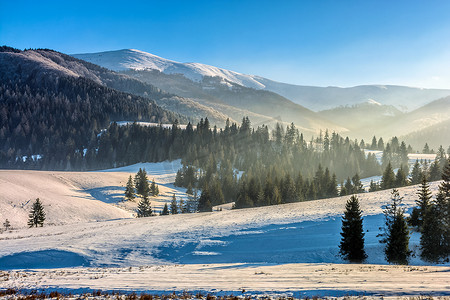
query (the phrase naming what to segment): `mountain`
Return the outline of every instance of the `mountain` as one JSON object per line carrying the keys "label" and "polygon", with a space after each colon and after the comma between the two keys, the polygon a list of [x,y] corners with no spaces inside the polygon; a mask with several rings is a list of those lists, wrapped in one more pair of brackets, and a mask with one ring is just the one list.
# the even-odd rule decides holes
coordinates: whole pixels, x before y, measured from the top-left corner
{"label": "mountain", "polygon": [[383,105],[380,103],[373,100],[362,103],[343,106],[327,110],[321,111],[318,114],[328,119],[330,119],[339,124],[349,129],[354,134],[357,132],[364,133],[373,129],[387,122],[391,122],[392,119],[397,118],[404,114],[393,105]]}
{"label": "mountain", "polygon": [[346,129],[322,117],[301,105],[294,103],[288,99],[273,92],[265,90],[250,76],[210,66],[194,63],[180,63],[164,59],[157,56],[136,50],[120,50],[90,54],[78,54],[73,56],[120,72],[144,82],[155,86],[170,93],[191,99],[198,103],[212,108],[236,120],[240,120],[245,116],[249,116],[254,124],[274,125],[278,122],[286,124],[293,122],[303,131],[308,134],[315,134],[326,127],[343,133]]}
{"label": "mountain", "polygon": [[[1,47],[0,55],[0,167],[13,167],[27,157],[36,156],[42,157],[41,163],[48,168],[59,169],[71,169],[72,165],[64,163],[70,161],[77,162],[85,149],[92,147],[97,133],[109,126],[111,121],[131,120],[170,123],[177,119],[181,122],[186,122],[187,118],[162,108],[149,98],[162,99],[168,95],[153,87],[145,86],[137,80],[129,81],[122,75],[124,80],[115,80],[110,71],[51,50],[36,50],[20,51],[6,47]],[[109,80],[110,85],[136,86],[132,88],[142,86],[150,97],[143,97],[119,91],[102,84]]]}
{"label": "mountain", "polygon": [[336,87],[325,87],[305,86],[282,83],[260,77],[256,77],[257,81],[265,85],[265,89],[275,92],[295,102],[314,110],[323,110],[330,109],[341,106],[356,104],[373,100],[384,105],[392,105],[403,111],[410,111],[418,108],[436,99],[442,98],[450,95],[450,90],[444,89],[429,89],[391,85],[364,85],[346,88]]}
{"label": "mountain", "polygon": [[437,99],[450,95],[450,90],[440,89],[427,89],[390,85],[365,85],[346,88],[334,87],[319,87],[288,84],[253,75],[248,75],[216,67],[198,63],[181,63],[170,60],[148,53],[132,49],[84,54],[74,54],[75,57],[97,64],[112,70],[121,71],[131,70],[142,71],[154,70],[169,75],[178,74],[194,82],[201,83],[205,77],[219,77],[221,85],[228,86],[235,84],[250,88],[274,92],[296,103],[316,111],[330,109],[340,106],[361,103],[372,99],[384,105],[393,105],[404,111],[410,111]]}

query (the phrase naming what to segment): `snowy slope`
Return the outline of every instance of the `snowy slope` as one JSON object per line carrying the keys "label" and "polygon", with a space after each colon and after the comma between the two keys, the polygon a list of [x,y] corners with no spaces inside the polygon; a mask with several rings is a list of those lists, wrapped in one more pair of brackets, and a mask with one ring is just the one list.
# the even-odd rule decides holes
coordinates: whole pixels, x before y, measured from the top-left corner
{"label": "snowy slope", "polygon": [[192,81],[199,82],[206,76],[217,77],[221,78],[223,84],[233,83],[246,87],[274,92],[292,101],[315,111],[334,108],[343,105],[355,104],[372,100],[383,105],[393,105],[404,111],[410,111],[439,98],[450,95],[450,90],[427,89],[412,87],[388,85],[364,85],[346,88],[338,87],[323,87],[288,84],[271,80],[266,78],[254,75],[248,75],[200,63],[182,63],[163,58],[149,53],[133,49],[125,49],[121,50],[95,53],[75,54],[73,56],[115,71],[136,70],[156,70],[166,74],[181,74]]}
{"label": "snowy slope", "polygon": [[72,56],[104,67],[116,71],[123,71],[128,69],[141,70],[156,70],[168,74],[182,74],[186,77],[194,81],[201,81],[204,76],[219,77],[223,79],[226,85],[226,81],[248,87],[259,89],[263,89],[264,85],[257,81],[251,75],[247,75],[224,69],[199,63],[181,63],[163,58],[149,53],[133,49],[125,49],[121,50],[96,53],[76,54]]}

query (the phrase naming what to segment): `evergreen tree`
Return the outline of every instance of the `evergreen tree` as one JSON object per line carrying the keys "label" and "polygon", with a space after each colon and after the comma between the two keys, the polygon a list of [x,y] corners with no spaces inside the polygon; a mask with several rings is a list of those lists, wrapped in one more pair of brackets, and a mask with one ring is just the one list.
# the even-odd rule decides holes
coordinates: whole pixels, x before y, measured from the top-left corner
{"label": "evergreen tree", "polygon": [[442,181],[439,186],[439,190],[436,199],[436,209],[439,220],[442,236],[442,249],[441,253],[442,257],[446,257],[450,255],[450,164],[447,164],[442,173]]}
{"label": "evergreen tree", "polygon": [[187,187],[186,194],[191,195],[193,195],[193,192],[192,185],[189,183]]}
{"label": "evergreen tree", "polygon": [[393,189],[391,198],[392,202],[386,205],[384,212],[385,218],[385,233],[386,231],[385,240],[386,244],[384,252],[385,252],[386,259],[389,263],[400,264],[407,264],[410,255],[409,246],[409,230],[404,215],[404,209],[400,207],[403,198],[399,194],[398,190]]}
{"label": "evergreen tree", "polygon": [[171,202],[170,210],[171,214],[178,214],[178,207],[176,198],[175,194],[173,194]]}
{"label": "evergreen tree", "polygon": [[428,145],[428,144],[427,142],[424,146],[423,151],[422,149],[422,153],[426,154],[430,154],[430,149]]}
{"label": "evergreen tree", "polygon": [[153,179],[150,187],[150,191],[153,197],[154,196],[158,196],[159,192],[159,189],[155,182],[155,180]]}
{"label": "evergreen tree", "polygon": [[3,226],[6,232],[7,231],[11,228],[11,226],[10,222],[7,218],[3,224]]}
{"label": "evergreen tree", "polygon": [[425,260],[431,262],[438,262],[441,257],[443,253],[442,236],[442,229],[439,222],[438,213],[436,209],[436,205],[430,204],[426,209],[423,215],[423,222],[421,228],[420,246],[421,250],[421,257]]}
{"label": "evergreen tree", "polygon": [[363,189],[363,184],[361,182],[360,177],[358,173],[357,173],[352,177],[353,189],[354,189],[354,193],[361,193],[365,192],[364,187]]}
{"label": "evergreen tree", "polygon": [[32,209],[29,215],[28,224],[30,228],[34,226],[37,227],[39,226],[42,227],[45,220],[45,214],[43,206],[38,197],[33,204]]}
{"label": "evergreen tree", "polygon": [[397,172],[395,180],[395,187],[399,187],[406,186],[407,184],[407,175],[408,177],[407,170],[407,166],[405,169],[402,164]]}
{"label": "evergreen tree", "polygon": [[372,180],[370,181],[369,192],[374,192],[380,190],[380,188],[379,184],[375,182]]}
{"label": "evergreen tree", "polygon": [[346,259],[353,262],[360,262],[364,260],[367,256],[364,249],[364,238],[362,213],[360,209],[359,202],[357,197],[353,195],[347,202],[346,205],[344,215],[342,219],[342,230],[341,235],[342,237],[340,245],[340,254]]}
{"label": "evergreen tree", "polygon": [[414,184],[412,185],[418,184],[421,182],[423,175],[422,171],[420,167],[419,161],[416,158],[416,161],[411,172],[411,178],[410,176],[411,184]]}
{"label": "evergreen tree", "polygon": [[169,215],[169,211],[167,203],[166,202],[161,213],[161,215]]}
{"label": "evergreen tree", "polygon": [[429,174],[429,181],[435,181],[440,179],[442,174],[441,173],[440,165],[438,160],[434,160],[434,161],[430,167]]}
{"label": "evergreen tree", "polygon": [[152,214],[151,203],[150,203],[148,195],[144,195],[140,201],[139,201],[137,209],[137,216],[138,218],[145,217],[150,217]]}
{"label": "evergreen tree", "polygon": [[390,162],[387,165],[385,170],[382,176],[381,185],[381,189],[389,189],[394,187],[395,183],[395,175]]}
{"label": "evergreen tree", "polygon": [[135,193],[133,181],[132,176],[130,175],[126,186],[125,193],[125,200],[133,200],[135,197]]}
{"label": "evergreen tree", "polygon": [[430,207],[431,203],[432,193],[431,193],[429,185],[425,176],[423,176],[422,179],[422,183],[417,193],[418,197],[418,200],[416,200],[417,208],[415,208],[417,211],[417,221],[411,223],[414,225],[420,227],[422,226],[425,213],[427,212]]}
{"label": "evergreen tree", "polygon": [[142,196],[142,197],[146,197],[148,198],[150,190],[150,188],[148,182],[147,174],[145,170],[146,169],[139,169],[139,170],[135,178],[135,182],[136,192]]}
{"label": "evergreen tree", "polygon": [[208,186],[206,184],[202,191],[200,198],[199,197],[198,210],[200,212],[212,212],[212,208],[211,199]]}
{"label": "evergreen tree", "polygon": [[373,150],[377,150],[378,146],[377,145],[377,140],[375,136],[374,136],[372,140],[372,143],[370,149]]}

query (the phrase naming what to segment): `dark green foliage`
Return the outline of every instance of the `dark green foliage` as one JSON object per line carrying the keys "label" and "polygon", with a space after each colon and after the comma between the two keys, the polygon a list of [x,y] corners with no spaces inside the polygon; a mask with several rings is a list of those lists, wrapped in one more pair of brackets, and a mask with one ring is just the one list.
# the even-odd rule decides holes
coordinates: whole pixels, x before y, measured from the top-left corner
{"label": "dark green foliage", "polygon": [[212,210],[211,198],[208,186],[206,185],[203,189],[201,195],[199,199],[198,207],[198,211],[201,212],[211,212]]}
{"label": "dark green foliage", "polygon": [[143,197],[147,197],[148,199],[149,195],[150,189],[148,181],[147,174],[145,170],[140,168],[138,172],[135,177],[135,185],[137,194],[141,195]]}
{"label": "dark green foliage", "polygon": [[438,262],[444,253],[442,237],[442,229],[439,218],[439,214],[437,210],[436,205],[432,204],[433,205],[428,206],[423,215],[423,219],[421,229],[421,236],[420,240],[421,252],[421,257],[425,260],[431,262]]}
{"label": "dark green foliage", "polygon": [[351,198],[347,201],[343,218],[342,219],[342,230],[341,234],[342,238],[339,248],[340,248],[340,254],[347,260],[354,262],[362,262],[367,256],[364,249],[364,235],[362,222],[363,222],[361,209],[360,208],[358,198],[355,196],[351,196]]}
{"label": "dark green foliage", "polygon": [[133,181],[132,176],[130,175],[126,186],[125,193],[125,200],[133,200],[135,197],[135,193]]}
{"label": "dark green foliage", "polygon": [[38,224],[41,228],[43,226],[46,216],[44,210],[44,208],[38,197],[33,204],[31,212],[29,214],[28,225],[30,228],[33,227],[38,227]]}
{"label": "dark green foliage", "polygon": [[408,174],[408,169],[407,165],[405,168],[403,165],[401,165],[397,172],[395,180],[395,187],[399,187],[406,186],[408,182],[407,180]]}
{"label": "dark green foliage", "polygon": [[409,230],[404,215],[404,210],[401,206],[402,198],[399,194],[398,190],[393,189],[391,199],[391,203],[387,204],[384,211],[385,219],[385,240],[386,244],[384,252],[385,252],[386,259],[389,263],[400,264],[407,264],[411,253],[409,250]]}
{"label": "dark green foliage", "polygon": [[390,162],[388,162],[388,163],[383,174],[380,187],[382,188],[380,189],[389,189],[395,187],[395,175]]}
{"label": "dark green foliage", "polygon": [[416,185],[414,184],[418,184],[421,182],[423,175],[423,173],[420,167],[420,164],[418,160],[417,159],[411,171],[411,175],[410,180],[411,180],[411,184]]}
{"label": "dark green foliage", "polygon": [[429,172],[429,180],[431,181],[435,181],[441,179],[441,176],[442,174],[439,161],[437,159],[431,164]]}
{"label": "dark green foliage", "polygon": [[10,229],[11,228],[11,224],[9,220],[7,218],[3,224],[3,226],[6,231]]}
{"label": "dark green foliage", "polygon": [[137,217],[141,218],[142,217],[148,217],[152,216],[152,213],[151,204],[149,200],[148,195],[144,195],[138,204],[137,213]]}
{"label": "dark green foliage", "polygon": [[173,194],[171,202],[170,209],[171,214],[178,214],[178,207],[176,198],[175,194]]}
{"label": "dark green foliage", "polygon": [[377,183],[372,180],[371,180],[369,188],[369,192],[373,192],[377,191],[381,189],[379,184]]}
{"label": "dark green foliage", "polygon": [[166,202],[161,213],[161,215],[168,215],[170,214],[169,209],[167,204]]}
{"label": "dark green foliage", "polygon": [[429,210],[431,204],[432,194],[429,185],[425,176],[423,176],[422,179],[422,183],[418,192],[417,191],[418,199],[419,200],[416,200],[418,216],[416,224],[411,224],[420,227],[422,226],[424,217],[426,212]]}
{"label": "dark green foliage", "polygon": [[450,164],[446,164],[446,165],[442,173],[442,181],[439,186],[439,190],[436,199],[436,208],[442,234],[442,250],[441,255],[444,257],[448,257],[450,254]]}
{"label": "dark green foliage", "polygon": [[155,182],[153,178],[150,188],[150,192],[152,196],[158,196],[159,194],[159,188],[157,184]]}

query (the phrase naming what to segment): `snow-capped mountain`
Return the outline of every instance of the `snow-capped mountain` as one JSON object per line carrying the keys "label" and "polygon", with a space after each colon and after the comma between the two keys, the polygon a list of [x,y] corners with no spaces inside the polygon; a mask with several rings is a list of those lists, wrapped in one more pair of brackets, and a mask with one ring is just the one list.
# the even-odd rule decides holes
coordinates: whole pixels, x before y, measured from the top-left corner
{"label": "snow-capped mountain", "polygon": [[[336,107],[360,103],[372,100],[384,105],[393,105],[404,111],[411,111],[432,101],[450,95],[450,90],[436,89],[427,89],[412,87],[389,85],[364,85],[346,88],[336,87],[323,87],[296,85],[279,82],[255,75],[248,75],[200,63],[182,63],[163,58],[149,53],[133,49],[120,50],[95,53],[75,54],[73,56],[115,71],[133,70],[138,71],[150,71],[155,70],[167,74],[179,74],[196,83],[201,83],[205,77],[220,77],[220,83],[229,87],[233,84],[255,89],[274,92],[296,103],[316,111],[335,108]],[[205,85],[205,89],[211,88]]]}
{"label": "snow-capped mountain", "polygon": [[80,54],[72,55],[75,57],[104,67],[116,71],[122,71],[131,69],[136,70],[157,70],[166,74],[181,74],[192,81],[199,82],[206,76],[211,77],[219,77],[223,79],[222,84],[236,83],[243,86],[258,89],[265,89],[264,85],[258,81],[251,75],[247,75],[212,66],[199,63],[182,63],[162,58],[158,56],[135,49],[126,49],[122,50],[96,53]]}

